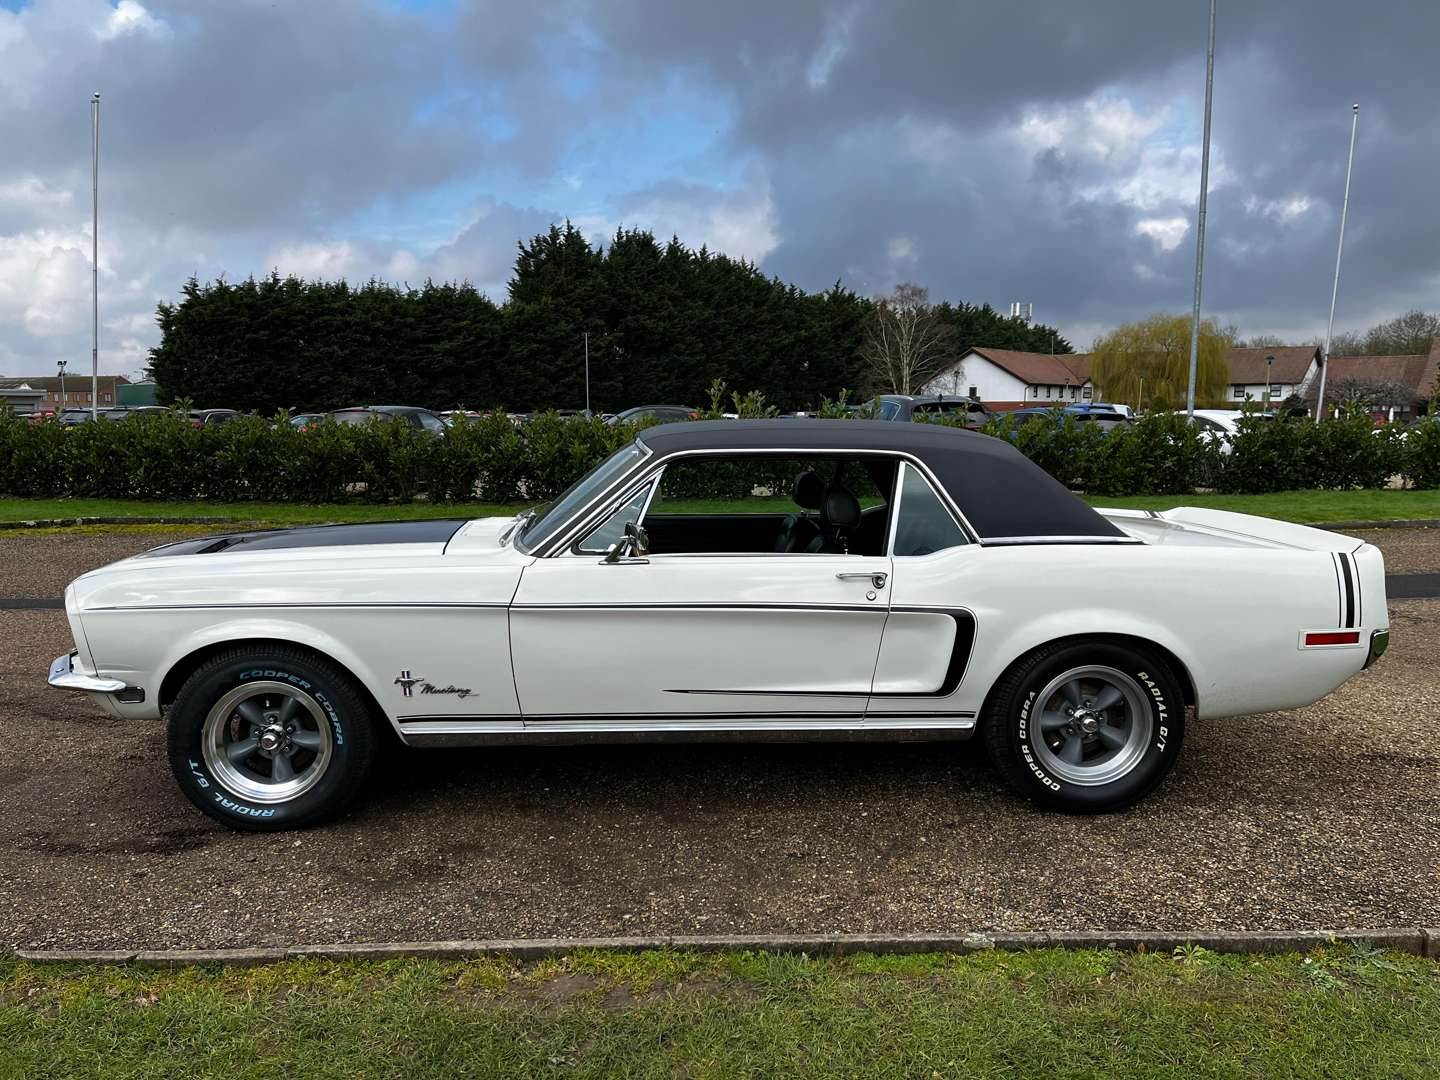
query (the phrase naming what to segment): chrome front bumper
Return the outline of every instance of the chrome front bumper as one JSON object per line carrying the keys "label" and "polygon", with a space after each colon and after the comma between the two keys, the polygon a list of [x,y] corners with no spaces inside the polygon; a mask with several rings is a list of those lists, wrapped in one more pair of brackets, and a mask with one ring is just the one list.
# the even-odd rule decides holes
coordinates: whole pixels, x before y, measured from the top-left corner
{"label": "chrome front bumper", "polygon": [[58,689],[88,692],[115,693],[126,689],[127,684],[122,680],[107,678],[75,671],[72,664],[78,653],[73,652],[57,657],[51,664],[47,681],[50,686]]}

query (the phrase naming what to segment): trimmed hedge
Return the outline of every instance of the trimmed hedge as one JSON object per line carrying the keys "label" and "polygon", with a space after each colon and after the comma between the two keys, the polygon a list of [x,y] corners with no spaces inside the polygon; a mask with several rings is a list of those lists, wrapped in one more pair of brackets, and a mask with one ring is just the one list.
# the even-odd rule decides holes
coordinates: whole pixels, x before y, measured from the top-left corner
{"label": "trimmed hedge", "polygon": [[[545,500],[556,496],[605,456],[634,437],[637,428],[543,413],[519,430],[503,415],[456,422],[439,437],[398,421],[351,426],[326,422],[302,432],[286,422],[243,416],[224,426],[195,429],[181,413],[140,415],[123,420],[64,426],[51,419],[33,425],[4,410],[0,415],[0,495],[40,497],[123,497],[169,501],[404,502],[422,493],[436,502]],[[1178,415],[1156,415],[1108,433],[1065,417],[993,421],[989,433],[1009,440],[1045,470],[1073,488],[1101,495],[1186,494],[1203,487],[1236,493],[1382,487],[1397,473],[1417,488],[1440,488],[1440,423],[1374,428],[1365,417],[1329,421],[1245,419],[1228,455]],[[754,466],[693,479],[693,497],[734,497],[760,487],[784,489],[791,479],[790,463],[760,458]]]}
{"label": "trimmed hedge", "polygon": [[221,426],[194,429],[181,413],[140,415],[115,422],[89,422],[67,427],[51,420],[32,425],[11,415],[0,417],[0,494],[42,497],[114,497],[174,501],[198,500],[324,503],[354,500],[381,503],[409,501],[422,491],[433,501],[534,501],[554,498],[607,454],[634,437],[633,427],[609,427],[600,421],[564,419],[551,413],[539,415],[520,433],[503,414],[458,422],[438,437],[403,422],[378,422],[355,426],[326,422],[302,432],[288,424],[245,415]]}
{"label": "trimmed hedge", "polygon": [[1368,416],[1358,412],[1347,418],[1327,420],[1319,425],[1304,417],[1270,419],[1260,415],[1242,419],[1228,454],[1180,414],[1155,414],[1103,434],[1094,423],[1076,423],[1073,417],[1034,418],[1020,425],[1002,416],[986,427],[989,434],[1008,439],[1051,474],[1076,489],[1105,496],[1189,494],[1202,487],[1239,495],[1294,490],[1384,488],[1397,475],[1418,489],[1440,487],[1440,424],[1426,423],[1409,430],[1401,425],[1374,426]]}

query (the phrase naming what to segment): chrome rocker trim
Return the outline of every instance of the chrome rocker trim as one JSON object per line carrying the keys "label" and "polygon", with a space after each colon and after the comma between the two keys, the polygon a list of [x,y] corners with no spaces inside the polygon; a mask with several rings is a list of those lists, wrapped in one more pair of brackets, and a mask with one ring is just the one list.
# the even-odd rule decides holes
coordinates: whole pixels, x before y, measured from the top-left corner
{"label": "chrome rocker trim", "polygon": [[652,720],[600,717],[526,721],[518,717],[401,720],[400,733],[404,743],[417,746],[568,745],[602,743],[709,741],[843,741],[871,739],[890,742],[924,739],[963,739],[972,735],[977,724],[973,714],[880,714],[864,719],[858,714],[825,718],[786,718],[758,716],[751,718],[666,717]]}
{"label": "chrome rocker trim", "polygon": [[95,675],[81,673],[74,670],[73,662],[78,653],[73,651],[56,658],[50,666],[47,682],[51,687],[64,690],[86,692],[115,693],[127,689],[127,684],[122,680],[106,678]]}

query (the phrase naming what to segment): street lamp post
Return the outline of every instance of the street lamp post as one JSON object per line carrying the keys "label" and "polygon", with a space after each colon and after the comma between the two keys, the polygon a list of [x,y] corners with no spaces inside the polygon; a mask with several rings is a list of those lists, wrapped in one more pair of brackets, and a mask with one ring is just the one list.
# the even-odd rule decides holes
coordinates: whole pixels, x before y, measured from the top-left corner
{"label": "street lamp post", "polygon": [[1216,2],[1210,0],[1201,167],[1201,180],[1197,214],[1195,274],[1186,405],[1187,414],[1193,417],[1196,393],[1204,253],[1204,240],[1207,206],[1209,155],[1210,149],[1214,67]]}
{"label": "street lamp post", "polygon": [[100,92],[92,94],[92,398],[91,403],[92,419],[98,418],[98,173],[100,106]]}
{"label": "street lamp post", "polygon": [[1323,417],[1323,413],[1331,343],[1344,237],[1353,164],[1359,104],[1352,105],[1352,126],[1342,207],[1337,245],[1337,254],[1332,289],[1332,296],[1326,333],[1322,350],[1322,360],[1316,410],[1315,423],[1319,423]]}
{"label": "street lamp post", "polygon": [[1268,412],[1271,402],[1271,371],[1275,356],[1272,354],[1266,356],[1266,379],[1265,402],[1266,409]]}
{"label": "street lamp post", "polygon": [[588,330],[584,335],[585,390],[585,413],[588,419],[591,415],[590,382],[590,370],[588,350]]}
{"label": "street lamp post", "polygon": [[57,412],[63,411],[65,399],[65,371],[68,361],[60,358],[57,363],[59,378],[59,396],[60,408]]}

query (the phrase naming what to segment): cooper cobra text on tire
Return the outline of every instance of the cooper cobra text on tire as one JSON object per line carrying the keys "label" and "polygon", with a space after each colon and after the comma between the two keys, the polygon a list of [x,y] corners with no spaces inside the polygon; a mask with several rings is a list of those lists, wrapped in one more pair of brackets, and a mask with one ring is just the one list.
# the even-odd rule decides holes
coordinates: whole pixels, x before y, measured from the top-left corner
{"label": "cooper cobra text on tire", "polygon": [[267,831],[306,827],[335,816],[351,801],[363,783],[371,763],[374,732],[371,708],[350,677],[333,663],[303,650],[277,645],[263,648],[236,648],[211,657],[190,675],[175,698],[168,721],[168,748],[171,767],[186,796],[208,815],[235,829]]}
{"label": "cooper cobra text on tire", "polygon": [[1146,649],[1104,641],[1079,641],[1041,647],[1017,661],[1000,680],[990,698],[983,721],[986,745],[994,765],[1014,786],[1042,806],[1067,812],[1090,813],[1117,810],[1134,804],[1156,788],[1170,770],[1182,746],[1185,708],[1180,686],[1167,664]]}

